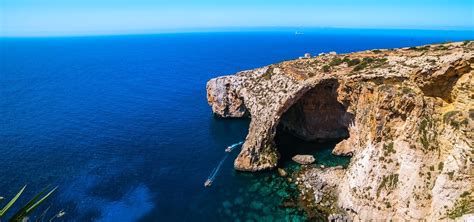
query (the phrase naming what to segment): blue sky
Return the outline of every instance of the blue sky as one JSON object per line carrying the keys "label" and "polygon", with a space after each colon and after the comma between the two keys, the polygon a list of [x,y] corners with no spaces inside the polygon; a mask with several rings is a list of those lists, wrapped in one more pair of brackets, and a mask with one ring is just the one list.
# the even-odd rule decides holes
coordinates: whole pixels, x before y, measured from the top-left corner
{"label": "blue sky", "polygon": [[257,27],[327,27],[437,29],[474,29],[474,0],[400,0],[396,1],[370,0],[267,0],[132,0],[0,0],[0,36],[35,36],[145,33],[195,30],[213,28]]}

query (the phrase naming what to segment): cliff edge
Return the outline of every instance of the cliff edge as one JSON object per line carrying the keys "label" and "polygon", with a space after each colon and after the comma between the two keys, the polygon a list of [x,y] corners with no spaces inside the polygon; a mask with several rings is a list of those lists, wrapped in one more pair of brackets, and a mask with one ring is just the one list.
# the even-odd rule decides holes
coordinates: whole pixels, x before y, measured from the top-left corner
{"label": "cliff edge", "polygon": [[[473,89],[474,59],[474,42],[467,41],[406,48],[371,50],[339,55],[334,53],[324,54],[311,58],[288,61],[213,79],[207,83],[208,101],[216,115],[223,117],[241,117],[250,116],[251,120],[248,134],[239,155],[234,163],[236,170],[255,171],[275,168],[280,155],[274,141],[277,129],[286,131],[304,140],[344,139],[333,149],[333,154],[353,156],[346,170],[337,168],[338,173],[328,173],[337,169],[309,169],[300,174],[300,178],[309,188],[304,193],[318,194],[319,190],[314,184],[332,184],[332,191],[335,196],[333,211],[355,220],[398,218],[403,219],[441,219],[473,217],[473,163],[474,93]],[[313,182],[318,177],[318,183]]]}

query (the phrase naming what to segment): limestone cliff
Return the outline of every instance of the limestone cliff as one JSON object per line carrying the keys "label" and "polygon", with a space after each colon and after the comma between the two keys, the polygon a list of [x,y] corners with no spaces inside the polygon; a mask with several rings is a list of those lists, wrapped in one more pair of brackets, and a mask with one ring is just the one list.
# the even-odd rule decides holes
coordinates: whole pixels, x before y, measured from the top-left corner
{"label": "limestone cliff", "polygon": [[[328,173],[323,170],[307,170],[300,176],[311,187],[311,178],[317,177],[333,185],[336,197],[335,206],[351,219],[435,219],[467,217],[473,216],[473,163],[474,93],[473,89],[474,59],[474,42],[467,41],[398,49],[365,51],[341,55],[325,54],[312,58],[289,61],[210,80],[207,85],[208,101],[216,115],[224,117],[241,117],[249,114],[251,118],[249,133],[239,155],[235,161],[235,169],[250,171],[270,169],[276,166],[280,154],[273,140],[278,127],[306,140],[344,139],[332,150],[335,154],[352,156],[349,166],[338,173]],[[320,188],[312,188],[313,193]]]}

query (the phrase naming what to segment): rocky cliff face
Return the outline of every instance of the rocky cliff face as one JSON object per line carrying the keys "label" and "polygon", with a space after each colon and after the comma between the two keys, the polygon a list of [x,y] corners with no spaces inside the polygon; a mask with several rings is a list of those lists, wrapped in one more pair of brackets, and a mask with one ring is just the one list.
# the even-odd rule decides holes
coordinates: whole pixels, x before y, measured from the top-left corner
{"label": "rocky cliff face", "polygon": [[[315,186],[311,178],[319,178],[317,184],[332,184],[332,189],[336,198],[331,209],[347,218],[358,219],[429,219],[456,218],[473,216],[473,172],[474,93],[473,89],[474,59],[474,41],[450,43],[389,50],[373,50],[340,55],[326,54],[314,58],[289,61],[210,80],[207,86],[209,104],[217,115],[224,117],[241,117],[249,114],[251,118],[249,133],[235,164],[237,170],[254,171],[275,168],[279,156],[278,148],[273,141],[277,128],[283,129],[305,140],[343,139],[332,152],[339,155],[352,155],[351,164],[339,173],[328,173],[323,170],[307,170],[300,175],[307,187]],[[313,187],[303,193],[319,193],[321,188]]]}

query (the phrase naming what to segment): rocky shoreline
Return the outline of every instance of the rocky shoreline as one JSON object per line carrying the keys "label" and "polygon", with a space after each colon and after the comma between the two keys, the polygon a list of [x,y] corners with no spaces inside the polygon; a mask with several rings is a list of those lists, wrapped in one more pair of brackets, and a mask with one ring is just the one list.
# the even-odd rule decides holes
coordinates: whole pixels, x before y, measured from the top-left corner
{"label": "rocky shoreline", "polygon": [[234,164],[237,170],[254,171],[273,169],[281,156],[274,139],[279,129],[304,140],[317,141],[343,139],[333,150],[333,154],[353,156],[347,169],[333,168],[304,167],[298,175],[296,181],[304,207],[310,217],[312,210],[324,212],[330,220],[342,221],[351,220],[445,220],[452,219],[461,220],[474,219],[473,193],[474,175],[473,165],[474,109],[474,42],[466,41],[397,49],[376,49],[340,55],[333,53],[288,61],[213,79],[207,83],[208,102],[216,115],[227,118],[249,116],[251,120],[249,131],[241,151]]}

